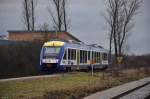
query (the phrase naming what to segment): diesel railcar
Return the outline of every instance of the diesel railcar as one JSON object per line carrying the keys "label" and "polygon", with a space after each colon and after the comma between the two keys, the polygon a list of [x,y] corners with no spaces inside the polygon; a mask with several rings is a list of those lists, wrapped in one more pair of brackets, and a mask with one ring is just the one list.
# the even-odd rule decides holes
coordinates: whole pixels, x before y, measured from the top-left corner
{"label": "diesel railcar", "polygon": [[80,70],[86,70],[91,69],[91,65],[92,67],[93,65],[94,69],[106,68],[109,65],[108,60],[108,51],[100,46],[96,45],[87,45],[83,43],[73,42],[55,41],[47,41],[49,42],[45,42],[41,50],[40,59],[40,71],[47,72],[56,72],[63,71]]}

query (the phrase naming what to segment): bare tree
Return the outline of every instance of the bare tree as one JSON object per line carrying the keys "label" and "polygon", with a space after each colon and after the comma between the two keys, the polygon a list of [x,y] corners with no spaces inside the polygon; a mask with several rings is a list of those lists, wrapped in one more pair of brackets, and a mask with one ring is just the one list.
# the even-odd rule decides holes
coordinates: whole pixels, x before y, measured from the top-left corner
{"label": "bare tree", "polygon": [[116,60],[115,58],[116,61],[117,57],[121,57],[123,54],[123,45],[124,45],[127,38],[127,36],[132,28],[133,28],[134,24],[133,23],[133,19],[136,14],[137,14],[142,2],[142,0],[107,0],[107,13],[105,17],[106,21],[108,24],[110,28],[110,47],[109,45],[110,49],[110,56],[111,54],[112,46],[114,47],[115,55]]}
{"label": "bare tree", "polygon": [[35,25],[34,27],[35,23],[35,12],[34,8],[35,10],[34,0],[31,0],[31,7],[32,13],[31,11],[32,15],[32,26],[31,30],[34,31]]}
{"label": "bare tree", "polygon": [[66,5],[67,7],[66,2],[68,0],[52,0],[52,4],[54,5],[54,11],[53,11],[49,8],[48,10],[52,18],[54,25],[54,29],[56,29],[58,31],[67,31],[68,27],[68,22],[66,10]]}
{"label": "bare tree", "polygon": [[30,18],[29,14],[29,12],[28,8],[29,10],[28,5],[28,0],[23,0],[23,19],[25,27],[27,30],[30,30],[30,25],[29,16]]}
{"label": "bare tree", "polygon": [[23,3],[23,18],[25,29],[29,30],[30,32],[30,30],[34,31],[35,27],[35,7],[34,0],[23,0],[22,5]]}

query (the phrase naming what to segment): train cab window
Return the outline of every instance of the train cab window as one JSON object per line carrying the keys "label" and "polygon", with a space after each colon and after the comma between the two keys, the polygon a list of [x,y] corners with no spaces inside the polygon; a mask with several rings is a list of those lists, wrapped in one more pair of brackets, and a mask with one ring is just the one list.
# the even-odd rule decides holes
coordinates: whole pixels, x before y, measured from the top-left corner
{"label": "train cab window", "polygon": [[60,52],[60,49],[62,48],[58,47],[45,47],[44,50],[44,56],[47,57],[51,58],[52,57],[57,57]]}

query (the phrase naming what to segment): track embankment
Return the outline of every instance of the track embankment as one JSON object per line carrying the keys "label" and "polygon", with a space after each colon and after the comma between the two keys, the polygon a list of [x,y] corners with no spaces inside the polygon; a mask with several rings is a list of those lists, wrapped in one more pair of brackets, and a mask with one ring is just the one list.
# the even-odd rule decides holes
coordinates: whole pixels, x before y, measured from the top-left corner
{"label": "track embankment", "polygon": [[[137,81],[136,81],[128,83],[112,88],[106,90],[101,92],[98,92],[89,96],[84,98],[85,99],[128,99],[130,95],[131,97],[129,98],[132,99],[134,98],[131,98],[132,97],[135,97],[135,94],[141,92],[142,93],[141,94],[146,95],[150,94],[150,87],[146,87],[150,85],[150,77],[148,77]],[[140,96],[138,97],[142,97],[144,98],[140,98],[141,99],[143,99],[147,96]],[[139,90],[146,90],[144,91],[146,92],[142,91],[142,92]],[[133,99],[139,99],[139,98],[135,98]],[[147,88],[149,89],[144,89]],[[149,94],[144,94],[147,93]],[[128,98],[126,98],[127,96]]]}

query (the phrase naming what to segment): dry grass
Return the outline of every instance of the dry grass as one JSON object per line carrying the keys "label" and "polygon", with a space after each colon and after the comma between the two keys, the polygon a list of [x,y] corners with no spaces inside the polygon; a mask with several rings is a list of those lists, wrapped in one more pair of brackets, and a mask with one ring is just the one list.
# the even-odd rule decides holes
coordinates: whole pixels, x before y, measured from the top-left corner
{"label": "dry grass", "polygon": [[136,80],[141,78],[146,77],[150,75],[150,69],[148,68],[142,68],[138,69],[128,69],[117,72],[120,74],[115,75],[114,73],[110,72],[99,72],[95,73],[93,77],[92,77],[90,73],[83,73],[79,72],[68,74],[70,75],[65,75],[61,77],[46,78],[36,79],[27,80],[21,81],[14,81],[10,82],[0,83],[0,95],[1,97],[20,98],[37,98],[46,99],[44,98],[53,99],[78,99],[82,97],[86,96],[92,93],[102,90],[118,85],[131,81]]}

